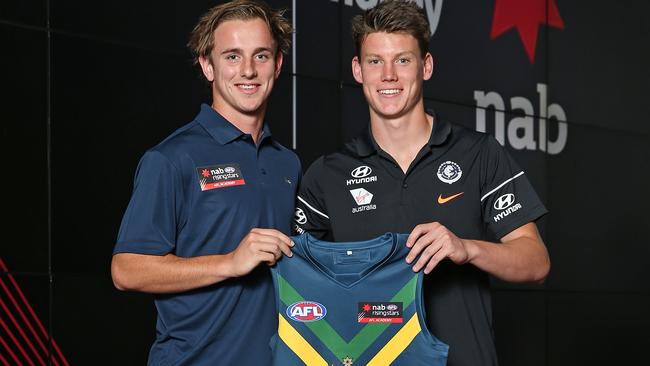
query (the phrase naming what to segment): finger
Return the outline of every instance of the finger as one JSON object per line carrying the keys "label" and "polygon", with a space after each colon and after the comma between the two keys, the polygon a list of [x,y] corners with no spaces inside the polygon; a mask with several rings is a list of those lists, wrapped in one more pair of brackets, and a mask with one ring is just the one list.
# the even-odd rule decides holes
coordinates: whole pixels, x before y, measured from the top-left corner
{"label": "finger", "polygon": [[283,252],[281,251],[280,246],[275,243],[258,243],[257,247],[257,251],[258,250],[262,252],[270,253],[277,259],[281,257]]}
{"label": "finger", "polygon": [[291,247],[284,242],[282,241],[280,241],[279,246],[278,246],[282,253],[288,257],[292,257],[293,255],[292,250],[291,252]]}
{"label": "finger", "polygon": [[275,236],[261,234],[258,239],[258,243],[270,244],[278,248],[279,251],[289,257],[293,256],[290,246],[285,242]]}
{"label": "finger", "polygon": [[272,253],[266,252],[261,252],[258,254],[258,258],[260,263],[264,262],[268,264],[269,266],[273,266],[276,262],[276,258]]}
{"label": "finger", "polygon": [[278,239],[287,245],[288,246],[293,248],[294,244],[290,237],[279,231],[274,229],[266,229],[256,228],[250,231],[254,231],[253,230],[257,233],[262,235],[274,237]]}
{"label": "finger", "polygon": [[413,266],[413,271],[416,272],[420,270],[427,265],[427,264],[433,256],[440,251],[441,247],[437,242],[434,242],[426,248],[420,256],[417,261]]}
{"label": "finger", "polygon": [[431,273],[436,266],[444,259],[448,256],[448,254],[443,248],[433,255],[427,264],[424,270],[424,273],[427,274]]}
{"label": "finger", "polygon": [[434,239],[431,233],[426,233],[426,234],[418,238],[412,246],[410,251],[406,258],[406,262],[410,264],[415,260],[426,247],[432,243]]}
{"label": "finger", "polygon": [[406,242],[406,246],[410,248],[414,245],[417,240],[425,231],[425,225],[421,224],[414,227],[414,228],[409,235]]}

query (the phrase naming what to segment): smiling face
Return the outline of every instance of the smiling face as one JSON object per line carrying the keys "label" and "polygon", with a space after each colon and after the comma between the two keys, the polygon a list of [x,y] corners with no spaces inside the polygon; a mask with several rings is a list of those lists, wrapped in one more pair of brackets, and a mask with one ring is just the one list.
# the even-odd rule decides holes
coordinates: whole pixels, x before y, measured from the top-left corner
{"label": "smiling face", "polygon": [[220,24],[214,31],[214,47],[211,52],[209,58],[203,57],[199,59],[204,75],[212,84],[213,108],[228,120],[235,121],[243,115],[263,118],[267,101],[275,81],[279,75],[282,62],[282,54],[279,52],[267,25],[263,20],[257,18],[249,20],[229,20]]}
{"label": "smiling face", "polygon": [[411,35],[404,33],[396,33],[376,32],[368,34],[361,46],[360,55],[352,60],[353,75],[356,81],[363,84],[363,91],[370,108],[371,116],[387,119],[399,118],[408,115],[418,105],[423,106],[422,86],[424,80],[428,80],[432,74],[433,65],[432,56],[427,52],[423,59],[417,40]]}

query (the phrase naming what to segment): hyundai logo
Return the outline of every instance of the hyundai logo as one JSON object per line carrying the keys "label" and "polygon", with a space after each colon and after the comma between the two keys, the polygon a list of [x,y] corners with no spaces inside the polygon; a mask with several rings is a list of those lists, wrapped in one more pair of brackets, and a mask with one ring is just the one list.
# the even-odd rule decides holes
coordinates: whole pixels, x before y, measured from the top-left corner
{"label": "hyundai logo", "polygon": [[509,193],[501,196],[496,200],[494,204],[494,208],[498,210],[503,210],[507,208],[512,205],[515,201],[515,197],[513,193]]}
{"label": "hyundai logo", "polygon": [[300,208],[296,208],[295,212],[295,216],[294,218],[296,223],[301,224],[301,225],[307,223],[307,219],[305,214],[303,210]]}
{"label": "hyundai logo", "polygon": [[372,173],[372,169],[370,167],[366,166],[360,166],[356,168],[351,172],[351,176],[355,178],[361,178],[366,177]]}

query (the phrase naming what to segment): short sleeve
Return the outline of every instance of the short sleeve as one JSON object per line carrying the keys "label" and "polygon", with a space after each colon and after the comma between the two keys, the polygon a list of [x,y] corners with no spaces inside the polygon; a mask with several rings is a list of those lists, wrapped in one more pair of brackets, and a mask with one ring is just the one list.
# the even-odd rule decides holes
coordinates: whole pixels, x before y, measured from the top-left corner
{"label": "short sleeve", "polygon": [[296,202],[297,205],[295,215],[295,230],[298,235],[306,232],[319,239],[324,239],[331,235],[331,229],[329,216],[327,214],[324,202],[325,195],[321,187],[318,183],[320,181],[319,176],[323,171],[323,159],[322,157],[311,165],[303,177],[300,184],[298,195]]}
{"label": "short sleeve", "polygon": [[157,151],[148,151],[141,159],[137,169],[132,196],[122,220],[114,253],[128,252],[133,253],[155,255],[164,255],[173,251],[175,247],[176,237],[176,230],[178,218],[177,205],[181,191],[181,177],[177,170],[167,158]]}
{"label": "short sleeve", "polygon": [[484,221],[497,238],[501,238],[517,228],[523,225],[536,220],[548,212],[534,190],[525,173],[501,145],[491,136],[486,136],[481,159],[482,170],[481,203]]}

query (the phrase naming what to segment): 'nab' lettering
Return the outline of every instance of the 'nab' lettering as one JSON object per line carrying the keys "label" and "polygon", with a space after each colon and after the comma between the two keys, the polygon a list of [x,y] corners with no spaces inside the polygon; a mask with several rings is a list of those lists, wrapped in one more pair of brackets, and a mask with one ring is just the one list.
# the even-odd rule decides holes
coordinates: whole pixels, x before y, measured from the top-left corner
{"label": "'nab' lettering", "polygon": [[[507,141],[514,149],[541,150],[553,155],[561,153],[567,142],[568,129],[566,121],[566,115],[562,107],[558,104],[547,105],[547,86],[543,84],[537,84],[537,89],[539,96],[539,109],[538,143],[535,139],[534,118],[535,112],[532,103],[527,98],[515,96],[510,99],[510,110],[519,111],[524,115],[512,118],[509,122],[507,128]],[[504,116],[505,106],[503,98],[497,93],[492,91],[486,93],[478,90],[473,93],[476,101],[476,131],[486,132],[486,108],[491,107],[495,109],[494,123],[495,127],[495,138],[504,146],[506,142],[505,133],[505,120]],[[557,123],[557,140],[551,141],[547,136],[547,128],[546,123],[547,119],[555,119]]]}

